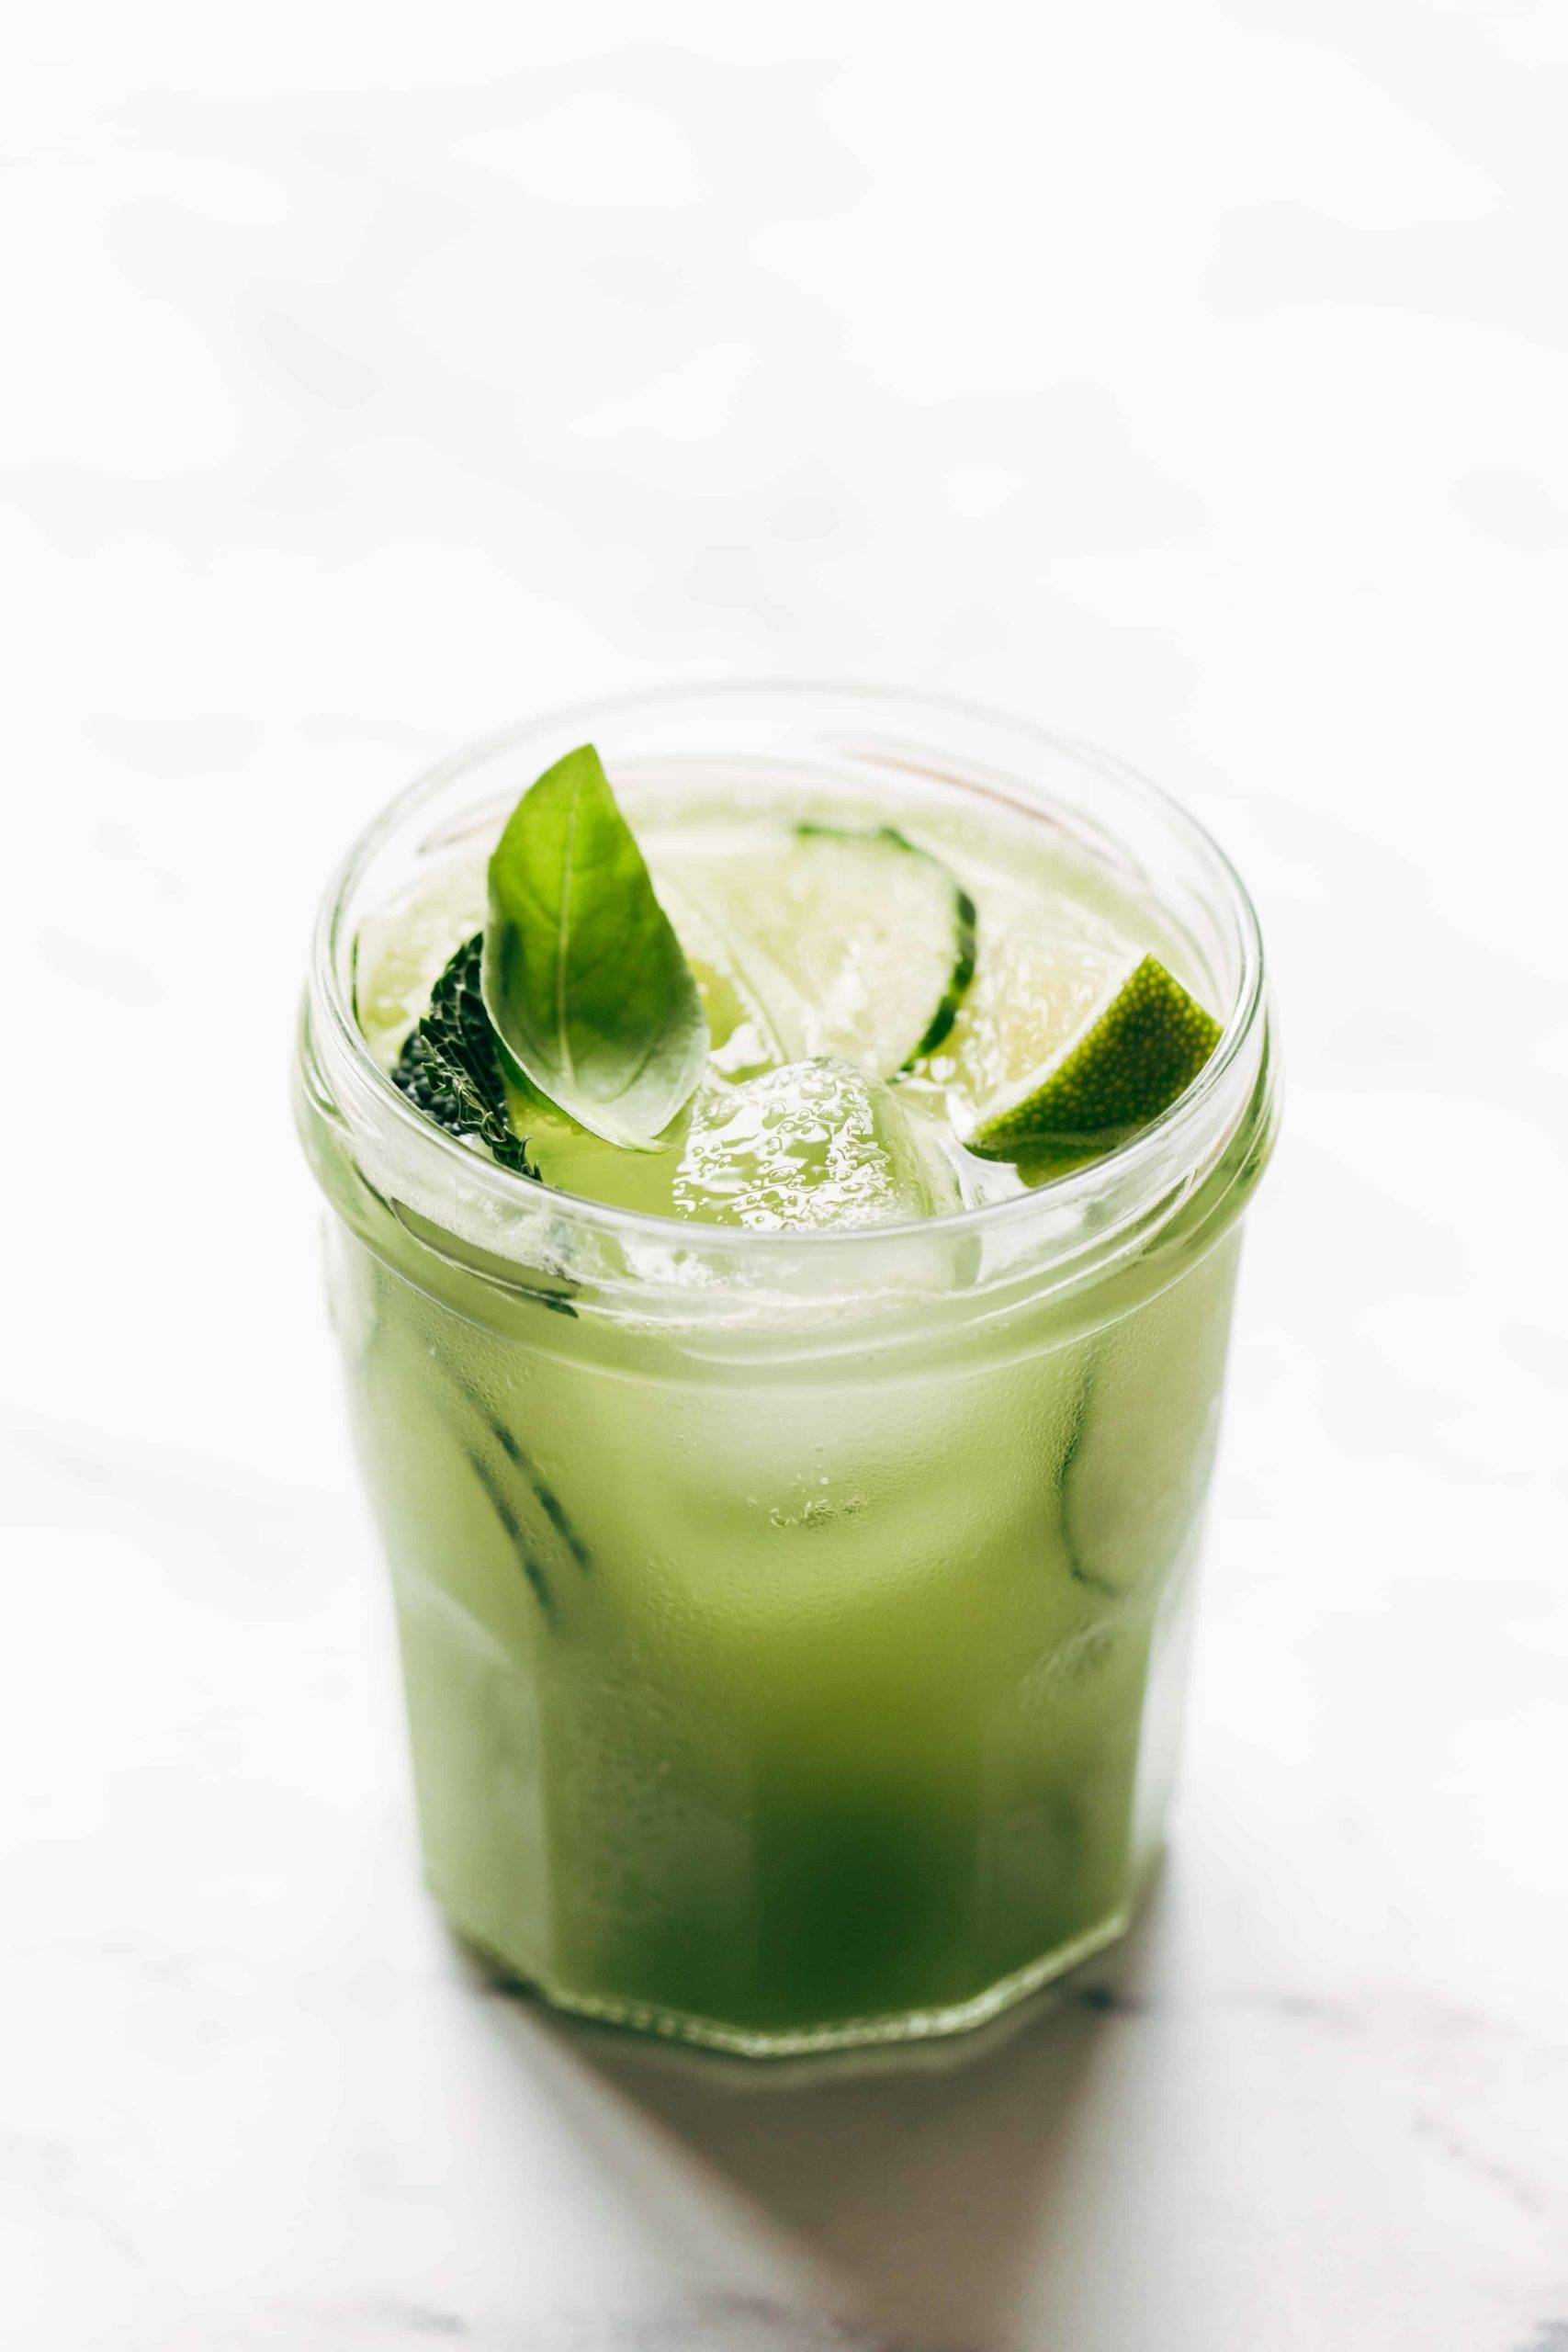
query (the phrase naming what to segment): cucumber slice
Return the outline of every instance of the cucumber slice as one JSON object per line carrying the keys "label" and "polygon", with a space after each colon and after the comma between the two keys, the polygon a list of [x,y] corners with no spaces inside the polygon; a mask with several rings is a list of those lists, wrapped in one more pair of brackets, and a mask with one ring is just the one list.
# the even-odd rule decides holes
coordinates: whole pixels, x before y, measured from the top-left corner
{"label": "cucumber slice", "polygon": [[1072,1577],[1100,1592],[1122,1597],[1162,1579],[1194,1537],[1214,1453],[1236,1259],[1235,1237],[1185,1272],[1175,1284],[1089,1343],[1060,1476],[1063,1528]]}
{"label": "cucumber slice", "polygon": [[737,1080],[795,1062],[828,1056],[885,1080],[899,1075],[946,1037],[975,972],[977,922],[974,902],[947,865],[894,828],[853,829],[802,824],[743,846],[712,850],[680,843],[655,864],[656,880],[699,980],[721,1073]]}

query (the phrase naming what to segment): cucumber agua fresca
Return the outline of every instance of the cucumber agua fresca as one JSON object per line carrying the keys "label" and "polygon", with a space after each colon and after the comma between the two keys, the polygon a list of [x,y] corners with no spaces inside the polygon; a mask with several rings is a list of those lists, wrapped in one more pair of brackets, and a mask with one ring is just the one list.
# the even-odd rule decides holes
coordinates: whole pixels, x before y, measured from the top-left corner
{"label": "cucumber agua fresca", "polygon": [[958,1347],[937,1311],[974,1272],[978,1227],[942,1221],[1027,1193],[1112,1155],[1200,1079],[1216,1039],[1212,982],[1184,939],[1053,829],[977,798],[960,806],[659,775],[609,776],[584,747],[359,928],[354,1003],[366,1045],[412,1107],[569,1219],[574,1198],[660,1219],[675,1246],[725,1225],[766,1237],[928,1229],[898,1348],[856,1352],[824,1309],[819,1350],[721,1347],[623,1315],[564,1279],[540,1302],[359,1188],[333,1262],[358,1430],[395,1577],[427,1871],[453,1922],[500,1963],[571,2008],[747,2051],[806,2049],[967,2024],[1104,1940],[1122,1925],[1152,1857],[1194,1536],[1213,1446],[1235,1246],[1227,1237],[1066,1311],[1024,1301]]}

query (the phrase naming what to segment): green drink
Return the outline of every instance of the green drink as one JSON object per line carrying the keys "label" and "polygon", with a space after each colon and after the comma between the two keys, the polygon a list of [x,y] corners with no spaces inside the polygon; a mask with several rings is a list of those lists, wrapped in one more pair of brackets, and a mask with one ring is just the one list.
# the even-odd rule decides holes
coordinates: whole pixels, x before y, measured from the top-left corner
{"label": "green drink", "polygon": [[[1274,1105],[1255,924],[1235,876],[1196,826],[1121,772],[1020,729],[931,701],[739,689],[617,705],[545,724],[420,786],[359,844],[324,914],[301,1041],[300,1125],[330,1203],[330,1282],[362,1462],[393,1573],[427,1875],[457,1928],[558,2005],[631,2025],[761,2055],[939,2033],[979,2022],[1122,1928],[1156,1858],[1176,1746],[1198,1536],[1217,1424],[1241,1213],[1269,1150]],[[579,800],[570,762],[507,816],[531,777],[591,735],[619,805]]]}

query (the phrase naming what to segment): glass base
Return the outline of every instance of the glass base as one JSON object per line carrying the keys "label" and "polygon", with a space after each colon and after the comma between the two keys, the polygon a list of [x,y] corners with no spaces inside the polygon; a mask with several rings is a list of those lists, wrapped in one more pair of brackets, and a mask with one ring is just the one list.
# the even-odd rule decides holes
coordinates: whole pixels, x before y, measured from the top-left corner
{"label": "glass base", "polygon": [[819,2026],[767,2030],[741,2027],[666,2007],[581,1994],[538,1975],[523,1973],[443,1904],[441,1907],[455,1933],[498,1980],[567,2014],[637,2034],[750,2059],[784,2059],[891,2045],[921,2043],[966,2033],[991,2022],[1124,1935],[1136,1905],[1122,1911],[962,2003],[933,2009],[852,2018]]}

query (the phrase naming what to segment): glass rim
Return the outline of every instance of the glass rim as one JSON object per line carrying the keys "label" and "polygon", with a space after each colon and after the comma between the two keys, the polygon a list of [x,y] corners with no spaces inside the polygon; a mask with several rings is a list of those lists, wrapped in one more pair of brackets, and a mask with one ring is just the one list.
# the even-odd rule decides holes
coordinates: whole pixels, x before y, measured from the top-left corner
{"label": "glass rim", "polygon": [[1168,825],[1196,853],[1223,896],[1235,928],[1241,968],[1219,1041],[1199,1074],[1166,1111],[1100,1158],[1016,1195],[915,1221],[823,1228],[764,1230],[625,1209],[550,1187],[551,1214],[610,1239],[762,1262],[807,1254],[821,1264],[833,1253],[892,1253],[919,1237],[950,1239],[1017,1231],[1056,1212],[1071,1213],[1163,1164],[1196,1165],[1217,1104],[1268,1011],[1263,946],[1256,909],[1235,866],[1207,828],[1169,792],[1102,748],[973,699],[916,687],[829,677],[757,676],[743,679],[704,679],[575,699],[472,740],[418,774],[360,830],[331,875],[313,925],[307,1002],[318,1050],[330,1046],[333,1078],[353,1088],[367,1116],[386,1121],[411,1151],[503,1208],[524,1204],[540,1190],[534,1181],[503,1168],[422,1114],[369,1051],[344,986],[344,928],[355,890],[371,863],[440,790],[473,766],[548,729],[587,727],[612,717],[680,705],[829,696],[918,720],[987,725],[1104,774]]}

